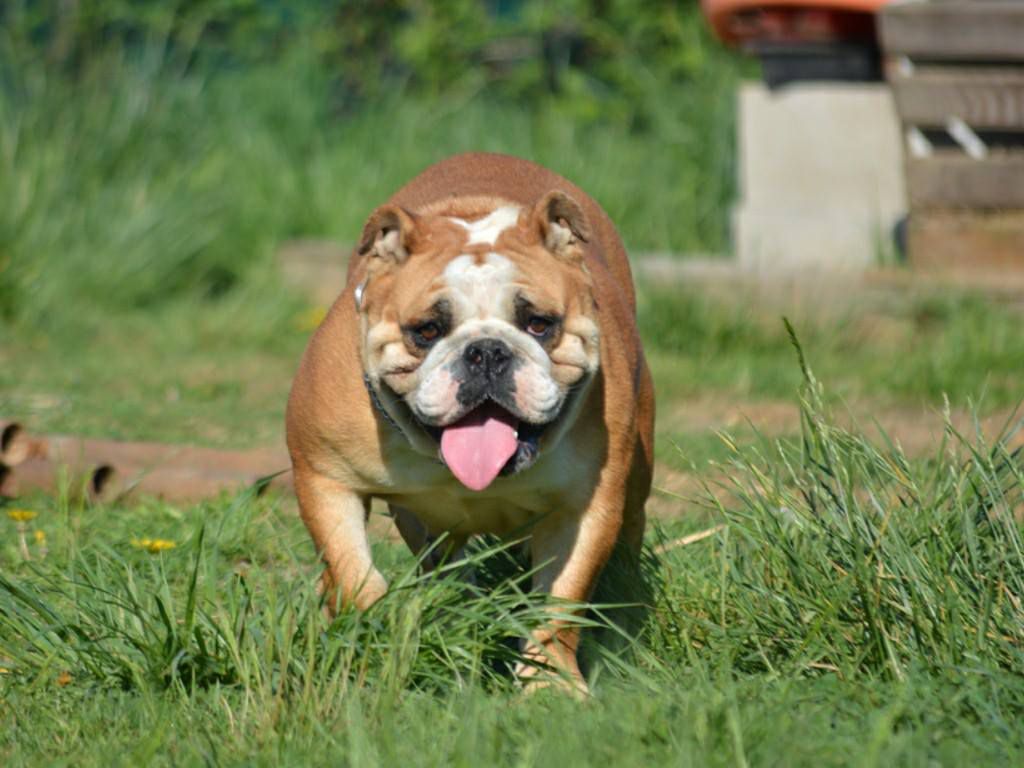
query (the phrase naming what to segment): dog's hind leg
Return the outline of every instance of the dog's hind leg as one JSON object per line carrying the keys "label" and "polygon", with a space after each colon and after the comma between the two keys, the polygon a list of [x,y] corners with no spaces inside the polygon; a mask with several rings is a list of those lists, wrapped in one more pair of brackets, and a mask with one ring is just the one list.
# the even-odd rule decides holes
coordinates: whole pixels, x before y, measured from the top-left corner
{"label": "dog's hind leg", "polygon": [[403,539],[413,554],[420,558],[423,569],[428,573],[433,571],[444,563],[461,559],[468,537],[447,536],[444,540],[439,541],[437,536],[432,535],[424,523],[409,510],[394,504],[388,504],[396,526]]}
{"label": "dog's hind leg", "polygon": [[[531,554],[535,571],[534,590],[547,592],[558,599],[582,604],[590,598],[598,577],[614,547],[622,523],[620,503],[589,510],[579,517],[571,514],[547,519],[537,526],[531,537]],[[559,684],[571,691],[583,694],[587,693],[587,685],[580,671],[577,658],[580,633],[580,626],[571,620],[556,619],[534,631],[524,647],[524,661],[517,667],[517,676],[527,685]]]}

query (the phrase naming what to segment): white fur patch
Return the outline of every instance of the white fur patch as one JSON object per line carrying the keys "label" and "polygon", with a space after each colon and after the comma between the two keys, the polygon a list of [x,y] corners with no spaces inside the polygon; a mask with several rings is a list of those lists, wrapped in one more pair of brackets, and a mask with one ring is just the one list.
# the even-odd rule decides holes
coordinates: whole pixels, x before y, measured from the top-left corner
{"label": "white fur patch", "polygon": [[545,422],[554,418],[562,402],[562,392],[545,367],[530,361],[517,372],[514,377],[516,388],[515,397],[516,405],[522,414],[531,417],[534,421]]}
{"label": "white fur patch", "polygon": [[458,383],[446,368],[438,367],[427,376],[417,390],[415,396],[417,415],[428,422],[441,421],[457,406]]}
{"label": "white fur patch", "polygon": [[457,218],[450,218],[454,222],[465,228],[469,234],[468,245],[483,244],[493,245],[503,231],[517,223],[520,209],[516,206],[505,206],[496,209],[483,218],[471,222]]}
{"label": "white fur patch", "polygon": [[511,309],[513,285],[517,270],[512,261],[498,253],[487,253],[482,264],[478,264],[476,258],[470,255],[461,255],[449,262],[444,271],[444,278],[451,290],[452,296],[458,304],[456,314],[462,321],[471,318],[495,318],[506,319]]}

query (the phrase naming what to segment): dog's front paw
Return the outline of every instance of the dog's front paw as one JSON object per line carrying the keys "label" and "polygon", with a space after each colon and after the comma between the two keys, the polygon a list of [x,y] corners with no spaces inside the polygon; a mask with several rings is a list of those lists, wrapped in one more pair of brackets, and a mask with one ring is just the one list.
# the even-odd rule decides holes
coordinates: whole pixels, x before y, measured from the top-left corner
{"label": "dog's front paw", "polygon": [[318,590],[323,600],[323,609],[326,619],[333,619],[342,608],[353,606],[360,610],[366,610],[383,597],[388,592],[388,584],[385,578],[374,568],[365,575],[357,586],[350,591],[339,589],[335,581],[326,570],[322,576]]}
{"label": "dog's front paw", "polygon": [[524,651],[524,659],[517,664],[514,674],[526,694],[530,694],[547,689],[553,689],[570,695],[581,700],[590,696],[589,688],[579,669],[574,654],[567,656],[561,653],[558,657],[548,652],[544,645],[532,645]]}

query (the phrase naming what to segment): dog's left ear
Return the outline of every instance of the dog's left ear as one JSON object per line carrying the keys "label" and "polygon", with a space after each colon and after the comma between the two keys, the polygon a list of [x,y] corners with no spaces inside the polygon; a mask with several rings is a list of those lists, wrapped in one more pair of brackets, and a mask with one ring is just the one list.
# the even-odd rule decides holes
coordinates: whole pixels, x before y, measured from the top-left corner
{"label": "dog's left ear", "polygon": [[554,190],[544,195],[534,208],[532,214],[532,223],[537,227],[542,241],[547,249],[558,257],[573,261],[583,258],[580,244],[587,242],[590,236],[590,228],[582,209],[576,201],[564,192]]}

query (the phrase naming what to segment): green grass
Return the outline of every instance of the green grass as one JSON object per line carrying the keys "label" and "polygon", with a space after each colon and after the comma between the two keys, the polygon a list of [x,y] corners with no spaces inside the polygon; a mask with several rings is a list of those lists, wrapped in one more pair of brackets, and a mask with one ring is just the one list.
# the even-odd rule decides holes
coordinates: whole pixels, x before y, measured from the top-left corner
{"label": "green grass", "polygon": [[[288,503],[242,495],[183,509],[157,504],[127,508],[84,508],[65,501],[41,502],[35,525],[47,533],[48,553],[22,563],[10,520],[0,550],[0,654],[7,672],[0,677],[0,751],[6,764],[109,764],[111,754],[128,764],[234,764],[319,763],[362,765],[593,764],[766,765],[1017,764],[1024,756],[1024,544],[1018,519],[1024,490],[1019,453],[950,435],[929,461],[911,462],[896,450],[835,427],[812,379],[805,391],[800,440],[771,442],[732,455],[730,481],[708,494],[709,515],[726,527],[713,538],[656,557],[649,552],[642,568],[648,611],[626,631],[614,629],[624,609],[596,607],[587,617],[585,653],[595,696],[584,704],[546,692],[524,697],[506,671],[516,657],[514,641],[544,616],[544,599],[524,591],[524,570],[501,549],[482,547],[472,558],[479,587],[468,587],[455,569],[440,577],[419,577],[412,559],[392,544],[378,543],[377,555],[394,589],[369,612],[344,614],[328,627],[321,618],[313,591],[316,567],[305,535]],[[173,538],[178,546],[155,555],[130,543],[140,536]],[[651,532],[652,545],[694,525],[684,521]],[[598,600],[622,597],[612,586]]]}
{"label": "green grass", "polygon": [[[740,286],[734,296],[704,296],[699,289],[661,286],[643,291],[639,305],[640,325],[661,392],[674,397],[698,395],[710,391],[737,398],[787,398],[800,384],[800,370],[792,365],[792,351],[780,316],[790,315],[807,350],[821,376],[830,382],[830,395],[852,400],[869,398],[881,402],[941,404],[944,396],[958,403],[983,395],[988,406],[1015,405],[1021,395],[1019,379],[1024,359],[1024,336],[1017,332],[1023,315],[1018,307],[1000,305],[983,296],[954,290],[908,293],[881,303],[867,291],[852,291],[834,307],[794,307],[788,302],[751,295]],[[810,284],[802,289],[805,304],[816,288]]]}
{"label": "green grass", "polygon": [[14,415],[35,431],[85,434],[100,437],[188,442],[210,445],[246,446],[281,443],[287,389],[310,331],[297,326],[304,305],[296,298],[248,290],[211,303],[184,299],[146,311],[131,311],[97,307],[84,310],[75,321],[57,329],[22,326],[0,343],[0,413]]}

